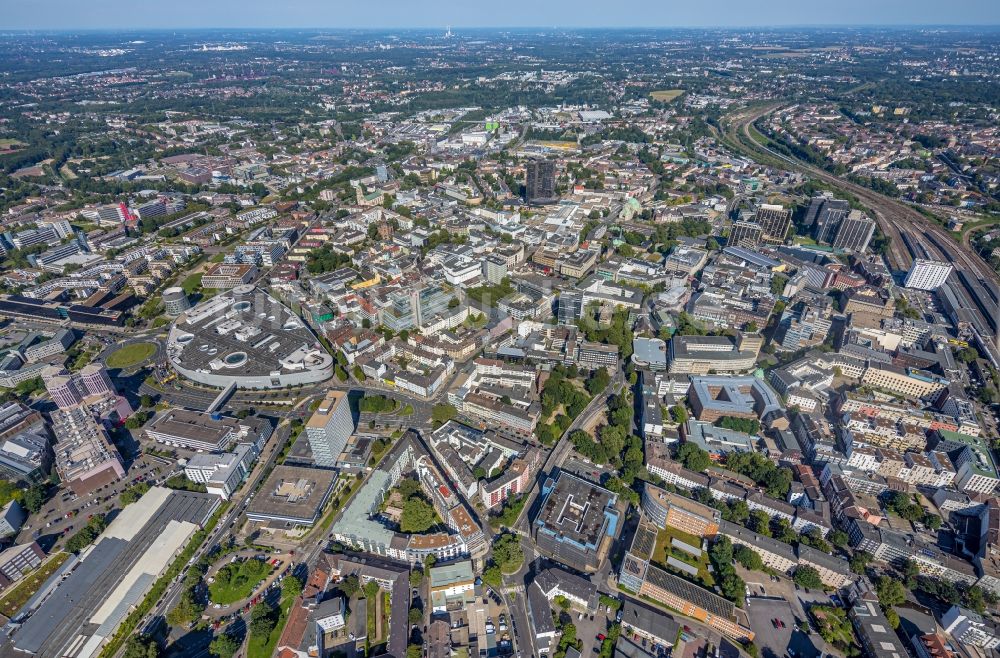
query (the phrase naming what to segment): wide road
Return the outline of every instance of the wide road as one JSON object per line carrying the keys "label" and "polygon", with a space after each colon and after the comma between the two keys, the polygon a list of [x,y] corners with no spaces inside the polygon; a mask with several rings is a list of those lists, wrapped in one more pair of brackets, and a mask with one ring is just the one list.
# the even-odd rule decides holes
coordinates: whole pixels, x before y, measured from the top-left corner
{"label": "wide road", "polygon": [[[274,430],[274,435],[264,448],[266,459],[258,462],[247,483],[232,499],[230,506],[219,520],[215,527],[195,553],[191,561],[196,561],[216,544],[227,533],[231,530],[230,525],[236,521],[245,509],[244,504],[249,495],[255,492],[265,476],[270,470],[290,434],[288,422],[283,422]],[[181,574],[169,584],[159,601],[140,623],[138,629],[144,628],[149,621],[157,616],[164,616],[176,603],[184,589],[184,574],[186,570],[182,570]],[[117,655],[123,655],[124,645]]]}
{"label": "wide road", "polygon": [[954,257],[943,254],[925,239],[926,246],[945,260],[955,262],[956,268],[963,268],[979,277],[994,281],[1000,281],[1000,277],[991,267],[962,245],[956,244],[945,229],[908,205],[885,196],[868,188],[846,180],[827,171],[777,152],[758,142],[752,135],[752,125],[758,120],[779,110],[782,105],[770,105],[738,112],[723,119],[723,126],[728,128],[725,135],[733,142],[739,145],[752,156],[762,152],[787,164],[789,168],[800,171],[850,193],[866,203],[875,215],[881,229],[891,239],[890,259],[898,270],[908,269],[913,259],[906,249],[900,234],[903,230],[913,237],[919,237],[925,233],[933,234],[940,243],[948,246]]}

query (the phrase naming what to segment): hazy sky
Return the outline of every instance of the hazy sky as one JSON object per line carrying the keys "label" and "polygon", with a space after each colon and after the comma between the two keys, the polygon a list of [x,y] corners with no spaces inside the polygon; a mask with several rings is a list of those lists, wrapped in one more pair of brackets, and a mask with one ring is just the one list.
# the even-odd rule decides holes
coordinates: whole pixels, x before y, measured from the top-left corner
{"label": "hazy sky", "polygon": [[290,0],[0,0],[0,29],[99,29],[203,27],[308,27],[325,28],[476,27],[556,26],[561,27],[618,27],[834,25],[929,25],[1000,25],[1000,0],[761,0]]}

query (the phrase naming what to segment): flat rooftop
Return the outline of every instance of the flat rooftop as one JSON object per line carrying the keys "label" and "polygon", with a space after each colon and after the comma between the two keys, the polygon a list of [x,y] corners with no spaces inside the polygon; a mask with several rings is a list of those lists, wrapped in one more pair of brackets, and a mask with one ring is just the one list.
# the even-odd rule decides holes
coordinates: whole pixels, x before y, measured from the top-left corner
{"label": "flat rooftop", "polygon": [[320,403],[316,410],[306,423],[306,427],[325,429],[330,419],[342,404],[347,401],[347,395],[344,391],[330,390]]}
{"label": "flat rooftop", "polygon": [[584,546],[598,547],[606,528],[606,516],[605,511],[613,508],[617,500],[617,494],[565,472],[561,472],[545,499],[535,521],[536,526],[563,539],[569,540]]}
{"label": "flat rooftop", "polygon": [[198,442],[217,445],[230,435],[240,433],[240,424],[236,419],[224,417],[216,417],[208,413],[183,409],[172,409],[159,416],[144,430],[148,433],[158,433]]}
{"label": "flat rooftop", "polygon": [[277,465],[255,496],[247,511],[248,518],[255,521],[281,521],[306,525],[311,525],[317,521],[329,497],[337,476],[335,472],[331,471],[300,466]]}

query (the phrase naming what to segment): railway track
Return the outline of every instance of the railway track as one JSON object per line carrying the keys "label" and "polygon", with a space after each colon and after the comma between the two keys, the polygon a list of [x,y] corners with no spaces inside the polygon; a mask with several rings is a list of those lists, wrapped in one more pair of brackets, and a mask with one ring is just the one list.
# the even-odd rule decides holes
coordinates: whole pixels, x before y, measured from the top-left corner
{"label": "railway track", "polygon": [[976,306],[975,310],[992,330],[996,351],[1000,354],[1000,311],[997,305],[1000,294],[1000,277],[990,265],[969,251],[964,244],[956,243],[942,227],[907,205],[809,164],[775,151],[757,141],[751,133],[754,122],[778,110],[782,104],[771,104],[743,111],[730,116],[725,122],[729,129],[723,140],[752,157],[763,157],[764,161],[777,161],[787,168],[805,173],[853,195],[863,202],[872,211],[881,230],[890,240],[887,258],[890,268],[900,271],[907,271],[915,258],[927,258],[952,263],[958,276],[958,282]]}
{"label": "railway track", "polygon": [[[881,230],[891,238],[890,253],[898,270],[908,269],[913,257],[904,249],[903,233],[932,236],[937,243],[933,248],[946,260],[976,273],[977,278],[1000,283],[1000,277],[989,265],[954,242],[944,229],[917,211],[906,205],[860,185],[840,178],[824,170],[777,152],[757,142],[750,133],[751,125],[762,117],[777,110],[781,106],[771,105],[734,116],[733,125],[738,128],[738,141],[748,150],[762,151],[773,158],[777,158],[791,167],[848,192],[865,202],[875,215]],[[948,249],[942,249],[940,245],[949,245]]]}

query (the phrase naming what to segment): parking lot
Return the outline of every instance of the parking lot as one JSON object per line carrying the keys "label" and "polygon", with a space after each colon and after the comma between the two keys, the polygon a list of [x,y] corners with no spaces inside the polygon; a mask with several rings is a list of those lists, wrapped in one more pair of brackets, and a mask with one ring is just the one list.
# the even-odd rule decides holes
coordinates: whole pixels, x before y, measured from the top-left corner
{"label": "parking lot", "polygon": [[86,524],[88,517],[101,513],[105,513],[119,505],[118,495],[133,484],[139,478],[151,484],[157,481],[161,481],[170,470],[162,461],[145,456],[135,462],[128,471],[125,479],[106,485],[87,495],[78,496],[68,489],[57,490],[53,496],[38,513],[31,515],[19,534],[18,542],[38,541],[40,546],[48,552],[58,543]]}
{"label": "parking lot", "polygon": [[[796,627],[794,614],[791,604],[783,599],[771,598],[751,597],[747,607],[751,628],[755,634],[755,641],[761,658],[813,658],[821,654],[821,649],[815,645],[813,639],[822,642],[818,635],[811,636],[804,633]],[[775,624],[775,619],[780,620],[780,626]]]}

